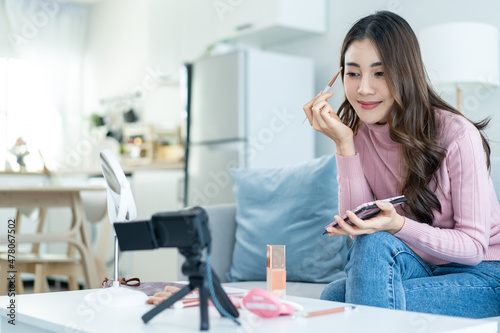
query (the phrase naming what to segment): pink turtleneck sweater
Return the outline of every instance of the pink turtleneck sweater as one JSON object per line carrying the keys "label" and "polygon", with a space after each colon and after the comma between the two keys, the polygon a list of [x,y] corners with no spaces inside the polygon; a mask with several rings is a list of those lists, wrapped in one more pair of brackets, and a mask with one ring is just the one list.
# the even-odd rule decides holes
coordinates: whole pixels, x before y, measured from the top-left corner
{"label": "pink turtleneck sweater", "polygon": [[[480,135],[476,128],[465,118],[439,109],[435,115],[441,130],[440,145],[446,149],[446,155],[437,173],[437,180],[441,186],[442,192],[436,189],[435,193],[441,204],[442,212],[434,211],[434,221],[432,226],[414,220],[406,216],[400,207],[396,208],[397,212],[405,217],[404,227],[394,235],[405,242],[424,260],[428,263],[437,265],[452,262],[475,266],[483,260],[500,260],[500,208],[486,164],[486,159]],[[388,125],[370,125],[362,124],[354,140],[357,155],[349,157],[337,155],[340,212],[352,209],[365,202],[401,195],[399,185],[402,180],[400,169],[400,153],[397,144],[390,139]]]}

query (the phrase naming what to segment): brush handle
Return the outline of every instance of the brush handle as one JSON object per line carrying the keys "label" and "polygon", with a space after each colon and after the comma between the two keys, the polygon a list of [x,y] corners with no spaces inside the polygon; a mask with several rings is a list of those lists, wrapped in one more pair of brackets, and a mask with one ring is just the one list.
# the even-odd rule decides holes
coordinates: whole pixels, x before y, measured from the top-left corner
{"label": "brush handle", "polygon": [[[322,90],[321,94],[325,93],[329,91],[331,87],[330,85],[327,85],[323,91]],[[307,120],[307,116],[302,122],[302,124]]]}
{"label": "brush handle", "polygon": [[329,92],[329,91],[331,88],[331,86],[329,85],[327,85],[322,92],[322,94]]}

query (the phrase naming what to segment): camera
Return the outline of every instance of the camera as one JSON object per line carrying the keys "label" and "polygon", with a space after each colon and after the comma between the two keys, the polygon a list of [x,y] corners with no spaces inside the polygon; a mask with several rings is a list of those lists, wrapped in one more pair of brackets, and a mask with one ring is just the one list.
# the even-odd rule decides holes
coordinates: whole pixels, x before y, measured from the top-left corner
{"label": "camera", "polygon": [[189,251],[195,253],[200,252],[205,248],[210,246],[211,239],[208,224],[208,217],[206,211],[200,206],[174,212],[165,212],[154,214],[149,221],[119,222],[113,223],[119,242],[120,251],[148,250],[163,247],[169,248],[176,247],[182,252]]}
{"label": "camera", "polygon": [[[186,260],[182,266],[182,272],[189,277],[189,284],[162,303],[143,315],[142,319],[146,323],[159,313],[170,306],[193,290],[198,288],[200,297],[200,315],[201,319],[200,330],[209,330],[208,315],[208,298],[212,301],[221,315],[239,323],[236,319],[239,315],[237,310],[220,285],[220,281],[210,265],[210,250],[211,238],[208,223],[208,215],[202,207],[194,207],[174,212],[155,213],[150,220],[129,222],[115,222],[114,226],[119,245],[121,251],[148,250],[164,247],[168,248],[177,247]],[[206,263],[202,259],[202,254],[206,248]]]}

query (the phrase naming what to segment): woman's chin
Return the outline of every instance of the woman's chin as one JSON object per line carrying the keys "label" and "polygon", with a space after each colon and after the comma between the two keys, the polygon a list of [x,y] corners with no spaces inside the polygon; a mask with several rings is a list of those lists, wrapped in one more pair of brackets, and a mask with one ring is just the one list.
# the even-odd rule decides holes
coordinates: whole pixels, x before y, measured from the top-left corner
{"label": "woman's chin", "polygon": [[360,120],[364,123],[368,125],[384,125],[388,122],[386,120],[374,119],[365,119],[360,117]]}

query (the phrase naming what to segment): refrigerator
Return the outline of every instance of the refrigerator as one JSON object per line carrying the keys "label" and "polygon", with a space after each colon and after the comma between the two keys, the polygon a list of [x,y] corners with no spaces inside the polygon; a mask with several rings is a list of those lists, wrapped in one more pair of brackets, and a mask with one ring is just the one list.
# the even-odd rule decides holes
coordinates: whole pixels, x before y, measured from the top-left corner
{"label": "refrigerator", "polygon": [[184,83],[187,98],[185,102],[187,115],[185,181],[185,206],[221,204],[235,202],[231,177],[231,168],[271,168],[282,167],[312,159],[314,155],[314,131],[307,123],[301,124],[305,116],[301,107],[314,96],[314,64],[312,59],[258,50],[246,50],[223,55],[202,59],[186,65]]}

